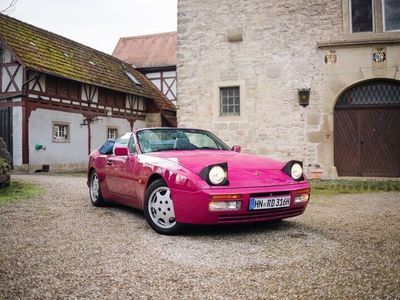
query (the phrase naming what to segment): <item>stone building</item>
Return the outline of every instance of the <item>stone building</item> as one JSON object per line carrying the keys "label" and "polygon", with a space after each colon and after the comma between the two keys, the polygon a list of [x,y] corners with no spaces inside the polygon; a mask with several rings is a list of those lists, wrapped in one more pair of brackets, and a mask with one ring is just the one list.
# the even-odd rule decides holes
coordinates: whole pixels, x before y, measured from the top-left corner
{"label": "stone building", "polygon": [[175,106],[144,76],[130,65],[116,58],[63,37],[41,29],[7,16],[0,14],[0,136],[5,139],[8,149],[12,154],[14,167],[30,171],[83,169],[87,167],[88,154],[110,138],[114,139],[134,128],[157,126],[176,126]]}
{"label": "stone building", "polygon": [[114,56],[134,66],[139,71],[148,77],[157,88],[174,104],[176,104],[176,42],[177,36],[176,32],[168,32],[162,33],[120,38],[113,52],[113,56]]}
{"label": "stone building", "polygon": [[178,39],[177,62],[178,84],[178,125],[184,127],[200,127],[212,130],[230,145],[241,144],[244,152],[256,153],[283,160],[296,159],[303,160],[306,171],[322,171],[325,179],[339,176],[377,176],[400,177],[400,0],[341,0],[325,1],[321,0],[243,1],[238,0],[204,1],[178,0]]}

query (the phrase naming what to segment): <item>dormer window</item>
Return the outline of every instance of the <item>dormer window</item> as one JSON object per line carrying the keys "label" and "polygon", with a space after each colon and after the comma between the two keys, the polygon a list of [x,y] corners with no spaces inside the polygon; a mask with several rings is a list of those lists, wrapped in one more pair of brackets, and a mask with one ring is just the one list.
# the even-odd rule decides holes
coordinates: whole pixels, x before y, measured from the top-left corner
{"label": "dormer window", "polygon": [[140,81],[132,74],[130,72],[124,71],[124,72],[132,82],[136,85],[141,85]]}

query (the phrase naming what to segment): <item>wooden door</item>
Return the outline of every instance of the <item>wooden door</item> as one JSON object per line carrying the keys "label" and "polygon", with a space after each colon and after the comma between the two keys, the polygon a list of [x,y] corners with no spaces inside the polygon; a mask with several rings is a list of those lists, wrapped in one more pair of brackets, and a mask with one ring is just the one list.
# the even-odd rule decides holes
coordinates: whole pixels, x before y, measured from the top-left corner
{"label": "wooden door", "polygon": [[334,130],[334,152],[335,164],[339,176],[358,176],[360,168],[360,152],[359,133],[359,129],[356,110],[339,110],[335,111],[334,120],[335,127]]}
{"label": "wooden door", "polygon": [[400,108],[388,108],[372,107],[370,108],[357,109],[355,108],[339,109],[335,111],[335,164],[339,176],[394,177],[400,176]]}

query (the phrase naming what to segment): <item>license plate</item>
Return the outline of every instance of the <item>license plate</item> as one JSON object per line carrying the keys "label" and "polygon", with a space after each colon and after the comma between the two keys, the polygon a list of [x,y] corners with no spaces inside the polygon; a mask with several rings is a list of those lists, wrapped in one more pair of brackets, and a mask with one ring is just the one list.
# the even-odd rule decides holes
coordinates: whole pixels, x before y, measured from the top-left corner
{"label": "license plate", "polygon": [[250,198],[249,209],[250,210],[271,209],[276,208],[289,207],[290,205],[290,195],[285,195],[283,196],[272,197],[260,198]]}

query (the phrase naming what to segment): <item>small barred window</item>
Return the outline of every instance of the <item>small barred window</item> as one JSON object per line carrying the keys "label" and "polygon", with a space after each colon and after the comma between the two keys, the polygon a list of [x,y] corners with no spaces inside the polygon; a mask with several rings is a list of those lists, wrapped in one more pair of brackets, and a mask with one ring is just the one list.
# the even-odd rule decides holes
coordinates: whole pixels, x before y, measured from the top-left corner
{"label": "small barred window", "polygon": [[223,116],[236,115],[240,115],[240,91],[239,87],[221,87],[220,90],[220,115]]}
{"label": "small barred window", "polygon": [[53,142],[58,143],[66,143],[70,142],[70,131],[69,124],[65,123],[53,123]]}

